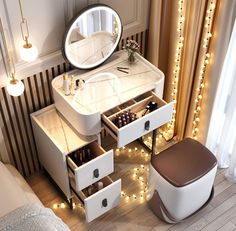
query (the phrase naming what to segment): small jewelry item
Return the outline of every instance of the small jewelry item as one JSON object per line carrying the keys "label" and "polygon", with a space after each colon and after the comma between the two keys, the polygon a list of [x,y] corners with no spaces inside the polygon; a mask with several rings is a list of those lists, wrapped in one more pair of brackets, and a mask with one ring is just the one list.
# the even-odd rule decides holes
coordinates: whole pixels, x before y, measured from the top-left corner
{"label": "small jewelry item", "polygon": [[76,87],[75,82],[75,78],[73,74],[71,77],[70,91],[70,92],[71,95],[75,95],[75,89]]}
{"label": "small jewelry item", "polygon": [[150,101],[146,107],[146,109],[142,115],[143,117],[148,111],[151,112],[157,109],[158,108],[158,104],[156,102],[152,101]]}
{"label": "small jewelry item", "polygon": [[129,68],[127,67],[117,67],[117,70],[124,73],[128,74],[129,72],[125,70],[129,70]]}
{"label": "small jewelry item", "polygon": [[77,79],[75,82],[76,86],[76,90],[79,89],[83,89],[85,82],[85,81],[81,79]]}

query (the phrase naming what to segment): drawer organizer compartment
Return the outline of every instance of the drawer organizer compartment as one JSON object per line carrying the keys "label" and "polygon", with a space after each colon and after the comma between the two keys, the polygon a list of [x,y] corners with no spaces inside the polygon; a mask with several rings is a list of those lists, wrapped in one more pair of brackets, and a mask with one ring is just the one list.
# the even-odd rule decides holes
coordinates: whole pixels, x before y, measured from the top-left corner
{"label": "drawer organizer compartment", "polygon": [[75,190],[81,190],[92,184],[96,182],[102,178],[110,174],[114,171],[114,160],[113,149],[107,152],[94,141],[86,146],[79,149],[71,153],[67,157],[67,163],[70,174],[74,177],[75,181]]}
{"label": "drawer organizer compartment", "polygon": [[[117,140],[117,146],[121,147],[148,133],[157,128],[161,126],[171,120],[172,116],[173,106],[174,102],[168,103],[161,99],[153,92],[148,92],[128,102],[129,106],[126,108],[122,109],[119,107],[114,108],[104,113],[102,116],[103,123],[105,128],[111,135],[111,136]],[[148,105],[152,110],[147,110]]]}
{"label": "drawer organizer compartment", "polygon": [[75,196],[80,199],[80,201],[84,204],[85,214],[87,222],[91,221],[110,210],[118,205],[120,201],[121,191],[121,179],[117,180],[118,181],[113,182],[110,177],[106,176],[98,182],[101,183],[102,181],[103,188],[99,190],[95,189],[96,190],[90,190],[91,186],[96,188],[97,183],[84,189],[81,191],[77,191],[75,188],[75,182],[73,178],[70,180],[71,184],[72,191]]}

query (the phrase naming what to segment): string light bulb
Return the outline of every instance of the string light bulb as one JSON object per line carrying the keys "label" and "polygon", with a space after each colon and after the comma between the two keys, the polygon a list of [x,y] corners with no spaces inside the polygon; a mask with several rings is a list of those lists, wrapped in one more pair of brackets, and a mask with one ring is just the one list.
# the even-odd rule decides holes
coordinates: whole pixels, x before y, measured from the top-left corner
{"label": "string light bulb", "polygon": [[[178,3],[178,10],[177,31],[177,41],[176,50],[172,74],[172,91],[170,95],[171,95],[172,99],[175,103],[172,115],[172,120],[168,123],[167,127],[167,132],[166,130],[163,134],[166,140],[168,140],[173,137],[174,133],[174,128],[176,113],[176,107],[178,92],[178,88],[179,78],[181,70],[181,60],[183,51],[184,43],[184,24],[185,20],[184,13],[184,0],[179,0]],[[170,124],[172,126],[168,126]]]}
{"label": "string light bulb", "polygon": [[192,132],[192,137],[197,140],[198,138],[200,118],[201,106],[202,101],[203,97],[203,90],[205,86],[205,76],[207,65],[211,64],[210,63],[210,56],[211,56],[208,50],[209,48],[209,44],[212,37],[212,34],[211,29],[212,31],[213,18],[215,10],[216,2],[218,0],[211,0],[208,4],[206,12],[205,21],[204,23],[205,25],[203,33],[202,52],[202,57],[200,61],[201,62],[198,79],[198,84],[196,90],[196,96],[194,102],[195,102],[194,109]]}

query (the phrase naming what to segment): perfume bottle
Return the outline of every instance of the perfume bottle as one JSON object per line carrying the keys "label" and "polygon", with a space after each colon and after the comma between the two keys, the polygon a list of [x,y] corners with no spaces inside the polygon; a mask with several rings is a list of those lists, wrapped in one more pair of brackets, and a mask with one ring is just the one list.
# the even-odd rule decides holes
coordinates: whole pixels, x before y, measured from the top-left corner
{"label": "perfume bottle", "polygon": [[98,191],[102,189],[103,189],[104,185],[103,187],[103,183],[104,182],[101,181],[97,182],[97,189]]}
{"label": "perfume bottle", "polygon": [[70,95],[70,91],[69,84],[68,74],[66,73],[64,73],[63,76],[63,90],[65,95]]}
{"label": "perfume bottle", "polygon": [[73,95],[75,95],[76,84],[75,83],[75,78],[73,74],[71,77],[70,91],[70,94]]}

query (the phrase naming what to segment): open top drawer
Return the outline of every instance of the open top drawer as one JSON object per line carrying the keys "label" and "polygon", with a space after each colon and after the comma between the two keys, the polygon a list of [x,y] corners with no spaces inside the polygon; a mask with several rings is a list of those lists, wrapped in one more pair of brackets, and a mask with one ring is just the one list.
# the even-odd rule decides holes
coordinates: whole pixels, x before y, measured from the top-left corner
{"label": "open top drawer", "polygon": [[70,153],[67,157],[67,162],[70,174],[74,177],[75,181],[75,190],[81,190],[94,183],[104,177],[110,174],[114,171],[114,162],[113,149],[107,152],[94,141],[86,146],[75,151],[76,152]]}
{"label": "open top drawer", "polygon": [[[117,140],[117,146],[121,147],[146,134],[170,121],[172,117],[173,106],[174,102],[168,103],[161,99],[153,92],[149,92],[143,95],[142,95],[136,99],[126,102],[127,108],[123,104],[119,107],[114,108],[106,112],[102,115],[102,119],[104,124],[105,129]],[[131,122],[130,117],[128,123],[124,125],[117,122],[117,118],[124,115],[122,114],[126,114],[131,117],[135,118]],[[157,103],[157,109],[150,112],[146,111],[147,106],[151,102]]]}
{"label": "open top drawer", "polygon": [[[103,186],[103,188],[99,190],[96,187],[97,183],[94,184],[80,191],[75,190],[75,183],[72,178],[71,182],[70,180],[72,190],[76,197],[77,197],[81,200],[84,205],[85,210],[85,214],[87,222],[89,222],[93,220],[101,215],[105,213],[119,204],[121,193],[121,179],[117,180],[118,181],[113,182],[110,177],[103,177],[105,178],[101,179],[99,183],[102,182]],[[95,189],[93,190],[90,189],[94,187]]]}

